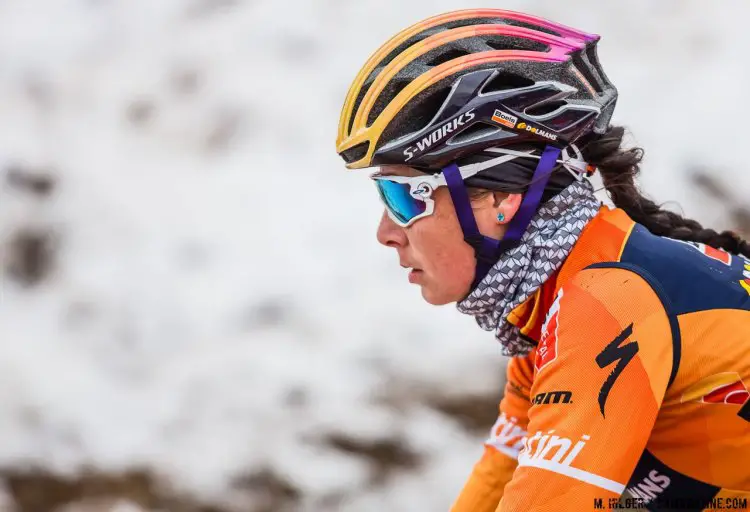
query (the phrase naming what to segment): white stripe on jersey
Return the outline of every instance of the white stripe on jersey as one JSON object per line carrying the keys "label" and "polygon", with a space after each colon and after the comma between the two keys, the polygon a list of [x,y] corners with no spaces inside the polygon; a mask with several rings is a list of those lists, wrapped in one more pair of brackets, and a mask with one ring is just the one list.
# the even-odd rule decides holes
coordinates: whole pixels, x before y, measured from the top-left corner
{"label": "white stripe on jersey", "polygon": [[625,489],[625,485],[619,483],[589,472],[563,464],[540,458],[533,458],[520,456],[518,467],[534,467],[558,473],[580,481],[585,482],[621,495]]}

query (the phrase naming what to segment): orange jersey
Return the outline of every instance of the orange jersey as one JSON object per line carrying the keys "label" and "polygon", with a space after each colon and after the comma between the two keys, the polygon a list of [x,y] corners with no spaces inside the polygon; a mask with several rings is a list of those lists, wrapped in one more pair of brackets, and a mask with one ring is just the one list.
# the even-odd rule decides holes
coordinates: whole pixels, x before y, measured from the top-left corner
{"label": "orange jersey", "polygon": [[508,318],[538,345],[527,357],[510,359],[500,414],[479,462],[452,510],[458,512],[574,511],[608,509],[625,490],[648,510],[745,510],[750,497],[750,260],[705,246],[655,236],[629,218],[622,210],[603,208],[585,229],[561,270]]}

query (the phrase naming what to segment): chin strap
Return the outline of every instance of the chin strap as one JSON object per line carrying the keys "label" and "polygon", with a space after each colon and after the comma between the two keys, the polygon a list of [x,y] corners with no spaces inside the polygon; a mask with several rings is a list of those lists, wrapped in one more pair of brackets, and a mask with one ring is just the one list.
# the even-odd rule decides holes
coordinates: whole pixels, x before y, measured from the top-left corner
{"label": "chin strap", "polygon": [[547,146],[541,156],[528,189],[524,195],[519,209],[513,218],[508,224],[506,232],[502,240],[496,240],[482,235],[479,230],[471,206],[470,199],[458,167],[455,163],[442,169],[464,236],[464,240],[474,248],[477,262],[475,277],[471,290],[475,288],[504,253],[518,245],[531,220],[539,208],[544,190],[561,154],[561,149],[551,146]]}

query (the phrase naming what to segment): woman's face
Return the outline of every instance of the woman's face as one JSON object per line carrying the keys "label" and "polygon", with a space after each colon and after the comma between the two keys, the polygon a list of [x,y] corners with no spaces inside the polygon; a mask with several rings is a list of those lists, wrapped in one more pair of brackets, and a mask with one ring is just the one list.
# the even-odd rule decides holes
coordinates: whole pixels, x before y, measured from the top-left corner
{"label": "woman's face", "polygon": [[[393,222],[384,210],[377,232],[377,238],[380,244],[396,249],[401,267],[413,269],[409,275],[409,281],[420,286],[423,298],[430,304],[441,305],[459,301],[467,295],[475,275],[476,263],[473,248],[464,241],[462,231],[447,187],[440,187],[433,192],[435,207],[433,214],[417,221],[409,227],[403,228]],[[502,239],[507,223],[518,210],[522,195],[495,193],[472,199],[472,207],[480,233],[495,239]],[[381,168],[381,174],[410,176],[421,174],[406,166],[386,166]],[[502,223],[498,220],[498,213],[503,213],[506,218]]]}

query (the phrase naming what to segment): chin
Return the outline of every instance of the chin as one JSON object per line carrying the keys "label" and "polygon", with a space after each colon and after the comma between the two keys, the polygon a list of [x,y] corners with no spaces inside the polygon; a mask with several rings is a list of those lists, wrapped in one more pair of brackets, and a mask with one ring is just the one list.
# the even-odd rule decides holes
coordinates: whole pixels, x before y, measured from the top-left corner
{"label": "chin", "polygon": [[432,290],[427,286],[422,285],[421,289],[422,297],[428,304],[436,306],[441,306],[449,304],[455,302],[460,299],[455,299],[452,295],[446,294],[443,290],[443,292]]}

